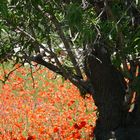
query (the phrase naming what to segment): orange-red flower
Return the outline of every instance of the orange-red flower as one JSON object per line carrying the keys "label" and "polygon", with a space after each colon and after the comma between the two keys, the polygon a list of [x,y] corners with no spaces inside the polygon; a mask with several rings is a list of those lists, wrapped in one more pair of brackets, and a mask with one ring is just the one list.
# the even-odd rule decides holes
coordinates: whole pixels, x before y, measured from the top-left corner
{"label": "orange-red flower", "polygon": [[67,81],[64,83],[59,79],[52,80],[53,73],[44,68],[40,70],[33,74],[34,76],[35,88],[33,88],[32,78],[26,74],[31,70],[27,68],[21,68],[16,71],[12,73],[9,80],[6,84],[2,86],[0,84],[0,140],[42,140],[53,139],[57,140],[61,139],[66,140],[78,139],[83,140],[83,138],[87,137],[93,138],[94,124],[96,119],[96,115],[94,111],[95,107],[93,100],[90,96],[85,100],[81,97],[77,88],[72,85]]}
{"label": "orange-red flower", "polygon": [[27,139],[28,140],[35,140],[37,138],[34,136],[29,135]]}
{"label": "orange-red flower", "polygon": [[53,132],[55,133],[59,131],[59,128],[58,127],[54,127]]}
{"label": "orange-red flower", "polygon": [[87,122],[83,121],[81,122],[80,122],[79,126],[80,128],[85,127],[86,123]]}
{"label": "orange-red flower", "polygon": [[72,136],[74,137],[72,138],[80,139],[81,137],[80,133],[77,131],[78,132],[73,132]]}

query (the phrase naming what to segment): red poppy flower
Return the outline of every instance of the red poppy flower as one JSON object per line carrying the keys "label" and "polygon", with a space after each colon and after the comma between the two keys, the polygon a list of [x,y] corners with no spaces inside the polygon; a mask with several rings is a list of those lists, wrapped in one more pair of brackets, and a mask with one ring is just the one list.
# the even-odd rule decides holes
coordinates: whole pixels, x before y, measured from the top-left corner
{"label": "red poppy flower", "polygon": [[54,133],[58,132],[59,130],[58,126],[57,128],[56,126],[53,130]]}

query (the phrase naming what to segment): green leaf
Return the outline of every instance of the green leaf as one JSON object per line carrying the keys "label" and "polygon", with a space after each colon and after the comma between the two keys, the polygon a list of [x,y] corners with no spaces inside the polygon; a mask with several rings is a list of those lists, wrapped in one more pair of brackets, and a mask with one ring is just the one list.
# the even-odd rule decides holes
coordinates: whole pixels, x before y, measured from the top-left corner
{"label": "green leaf", "polygon": [[88,27],[85,27],[82,32],[83,36],[84,43],[85,42],[92,43],[93,39],[95,35],[95,31],[94,30],[90,30],[92,29]]}
{"label": "green leaf", "polygon": [[19,0],[9,0],[12,5],[16,5],[17,4]]}
{"label": "green leaf", "polygon": [[140,37],[136,37],[138,38],[135,38],[134,42],[140,41]]}
{"label": "green leaf", "polygon": [[70,26],[71,27],[79,29],[81,26],[83,22],[83,15],[82,8],[76,4],[73,4],[69,5],[69,6],[67,10],[67,14],[66,19],[68,22],[68,23]]}
{"label": "green leaf", "polygon": [[121,64],[121,59],[119,55],[117,54],[116,56],[112,58],[112,61],[113,65],[114,65],[119,68]]}
{"label": "green leaf", "polygon": [[1,13],[3,17],[7,17],[8,16],[8,12],[7,1],[5,0],[1,0],[0,3],[0,15]]}
{"label": "green leaf", "polygon": [[35,5],[42,5],[43,1],[41,0],[31,0],[32,4]]}
{"label": "green leaf", "polygon": [[136,5],[140,4],[139,3],[139,0],[136,0]]}

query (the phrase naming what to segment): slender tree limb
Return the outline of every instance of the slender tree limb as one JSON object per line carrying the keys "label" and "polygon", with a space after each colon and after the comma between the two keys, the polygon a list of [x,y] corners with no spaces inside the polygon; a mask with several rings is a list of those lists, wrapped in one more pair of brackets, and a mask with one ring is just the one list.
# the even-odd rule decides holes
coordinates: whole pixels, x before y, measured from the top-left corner
{"label": "slender tree limb", "polygon": [[27,37],[33,41],[35,45],[45,50],[46,52],[50,54],[50,51],[36,40],[33,36],[21,28],[19,27],[18,27],[14,30],[18,33],[20,32],[26,37]]}
{"label": "slender tree limb", "polygon": [[47,62],[43,60],[41,55],[40,54],[35,57],[33,58],[35,58],[34,62],[38,62],[37,63],[42,65],[59,74],[66,78],[66,79],[72,76],[73,74],[72,75],[69,71],[65,71],[69,68],[65,67],[65,70],[63,67],[58,59],[58,58],[54,52],[53,52],[51,48],[51,43],[49,39],[48,42],[48,46],[50,50],[47,49],[41,44],[30,34],[19,27],[17,27],[18,31],[22,32],[22,34],[23,34],[33,41],[36,46],[38,45],[39,46],[52,56],[52,58],[54,58],[56,63],[59,67],[59,68],[55,66],[50,63]]}
{"label": "slender tree limb", "polygon": [[[118,24],[119,24],[122,19],[124,16],[124,14],[119,20],[118,22],[115,17],[116,16],[114,16],[112,11],[109,5],[108,0],[105,0],[104,2],[105,10],[107,15],[107,19],[115,21],[116,25],[114,26],[117,26],[118,30],[117,35],[118,39],[117,37],[117,46],[116,47],[120,50],[122,50],[124,46],[124,36]],[[124,72],[125,70],[128,74],[129,72],[127,65],[126,58],[123,58],[122,64],[123,62],[123,66]],[[130,5],[126,10],[126,13],[131,7],[133,2],[132,1]],[[113,28],[110,32],[109,34],[115,29]]]}
{"label": "slender tree limb", "polygon": [[[63,76],[65,79],[69,79],[74,85],[80,89],[81,89],[80,83],[79,85],[80,78],[79,80],[80,75],[81,75],[83,74],[80,74],[77,76],[70,72],[66,66],[66,70],[64,69],[63,68],[57,57],[55,53],[52,52],[54,51],[50,51],[47,49],[41,44],[30,34],[23,29],[18,26],[15,30],[19,35],[20,31],[24,36],[30,39],[31,39],[31,40],[36,46],[40,46],[45,51],[55,58],[56,62],[59,65],[57,66],[56,66],[43,60],[41,54],[38,54],[38,55],[34,57],[30,57],[26,55],[23,56],[24,59],[29,61],[33,61],[37,63],[46,67],[52,71]],[[67,40],[65,40],[65,35],[64,37],[63,31],[62,33],[60,29],[60,34],[62,34],[61,37],[61,39],[64,38],[63,40],[63,44],[65,41],[65,46],[69,46],[65,49],[67,50],[69,55],[73,57],[75,56],[72,54],[72,50],[71,50]],[[79,67],[78,66],[77,63],[75,59],[75,57],[73,60],[75,64],[75,66]],[[85,82],[80,82],[81,83],[87,88],[85,89],[88,89],[84,83]],[[8,23],[10,23],[9,21]],[[81,71],[79,72],[81,73]]]}
{"label": "slender tree limb", "polygon": [[83,80],[78,76],[72,73],[70,72],[72,71],[66,71],[68,70],[64,71],[61,71],[63,70],[54,65],[43,60],[42,58],[43,57],[39,55],[41,54],[38,55],[35,57],[24,56],[24,59],[26,59],[30,61],[33,61],[41,65],[46,67],[52,71],[56,73],[61,75],[62,76],[66,79],[69,79],[71,82],[72,83],[80,90],[84,90],[85,93],[88,93],[86,92],[93,94],[93,89],[91,83],[89,81]]}
{"label": "slender tree limb", "polygon": [[55,25],[57,29],[58,33],[60,36],[63,42],[66,49],[73,64],[75,68],[77,75],[82,78],[82,74],[77,62],[73,53],[68,43],[68,42],[65,37],[62,31],[58,22],[56,22]]}
{"label": "slender tree limb", "polygon": [[33,69],[31,63],[30,65],[30,71],[32,80],[33,86],[34,89],[35,87],[35,80],[33,74]]}
{"label": "slender tree limb", "polygon": [[[62,66],[59,60],[58,59],[58,58],[54,52],[52,51],[51,47],[51,43],[49,41],[51,40],[48,40],[48,46],[50,50],[47,49],[41,44],[31,35],[30,34],[19,27],[17,27],[18,30],[22,32],[25,36],[26,38],[26,36],[30,38],[34,43],[34,45],[39,46],[43,49],[44,49],[45,52],[49,53],[52,57],[53,58],[54,58],[57,64],[61,69],[62,67]],[[42,61],[40,58],[40,61],[37,60],[34,61],[38,62],[37,61],[40,63],[41,62],[42,64],[40,65],[43,65],[47,67],[50,67],[50,68],[48,68],[52,70],[52,66],[51,68],[50,66],[50,63],[46,64],[48,63],[42,59]],[[38,58],[39,54],[37,57],[34,58]]]}
{"label": "slender tree limb", "polygon": [[[116,45],[117,43],[117,48],[120,50],[122,50],[125,45],[124,40],[125,37],[124,36],[121,30],[121,29],[118,24],[119,24],[123,17],[123,15],[119,21],[116,20],[115,16],[114,16],[112,11],[109,5],[108,0],[105,0],[105,4],[104,2],[106,9],[105,7],[106,11],[107,17],[109,20],[112,20],[116,22],[116,25],[118,29],[117,35],[118,39],[117,37],[117,41]],[[126,99],[125,104],[129,105],[127,106],[130,107],[131,101],[132,100],[134,91],[131,89],[131,85],[133,81],[130,79],[129,80],[129,86],[128,84],[129,90],[126,95]],[[122,56],[123,71],[128,73],[131,74],[131,72],[128,68],[127,64],[127,60],[126,58]],[[133,3],[132,1],[130,5],[126,10],[126,12],[130,9]]]}
{"label": "slender tree limb", "polygon": [[43,60],[41,55],[39,54],[34,57],[33,55],[32,57],[25,55],[22,57],[27,61],[31,61],[36,62],[36,63],[46,67],[52,71],[63,76],[64,76],[61,70],[62,69],[60,69],[56,66],[50,63],[45,61],[46,60]]}
{"label": "slender tree limb", "polygon": [[38,5],[38,10],[43,13],[43,16],[48,18],[52,21],[55,26],[57,32],[61,39],[64,44],[65,47],[71,60],[71,61],[73,64],[75,68],[75,70],[78,76],[82,78],[82,74],[77,62],[69,44],[69,42],[66,38],[61,28],[61,26],[57,19],[56,18],[53,13],[49,14],[51,13],[44,12],[40,5]]}
{"label": "slender tree limb", "polygon": [[12,70],[7,74],[6,75],[5,69],[3,63],[2,64],[2,65],[4,73],[4,79],[2,80],[1,78],[0,80],[4,85],[12,73],[24,65],[22,64]]}

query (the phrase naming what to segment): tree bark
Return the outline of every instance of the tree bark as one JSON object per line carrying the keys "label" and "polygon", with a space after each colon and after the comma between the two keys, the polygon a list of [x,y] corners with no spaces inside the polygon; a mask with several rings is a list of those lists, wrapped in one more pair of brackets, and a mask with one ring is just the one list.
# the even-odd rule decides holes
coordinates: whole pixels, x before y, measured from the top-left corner
{"label": "tree bark", "polygon": [[86,74],[88,78],[91,82],[93,86],[94,90],[93,98],[97,107],[98,107],[98,112],[95,131],[94,132],[96,139],[97,140],[110,140],[108,139],[117,140],[140,140],[140,135],[139,137],[140,129],[140,96],[138,93],[136,98],[134,110],[131,112],[128,111],[129,109],[125,104],[126,86],[127,88],[126,83],[123,76],[119,70],[114,67],[111,63],[110,57],[107,51],[102,45],[98,45],[100,46],[94,46],[95,50],[93,50],[89,56],[87,56],[85,64]]}
{"label": "tree bark", "polygon": [[95,103],[98,108],[98,112],[99,112],[97,121],[96,122],[95,135],[97,140],[107,140],[110,138],[116,137],[115,136],[116,131],[120,131],[124,126],[125,119],[127,114],[127,111],[124,106],[125,89],[126,87],[124,79],[121,73],[111,64],[110,57],[104,47],[103,49],[102,46],[99,46],[87,57],[86,62],[86,68],[89,73],[87,75],[91,82],[94,88],[94,93],[93,97],[95,101]]}

